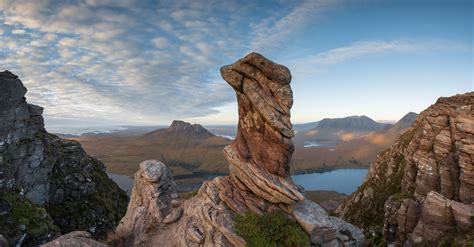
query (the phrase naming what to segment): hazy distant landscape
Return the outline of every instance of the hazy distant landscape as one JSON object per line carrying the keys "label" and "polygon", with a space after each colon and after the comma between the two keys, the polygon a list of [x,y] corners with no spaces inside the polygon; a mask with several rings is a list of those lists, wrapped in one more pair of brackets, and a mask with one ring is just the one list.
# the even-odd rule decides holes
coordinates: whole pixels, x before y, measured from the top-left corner
{"label": "hazy distant landscape", "polygon": [[[109,172],[123,174],[132,177],[137,170],[139,163],[144,159],[161,159],[169,165],[178,184],[195,184],[211,177],[228,173],[227,163],[222,152],[223,147],[230,144],[236,133],[237,127],[228,125],[212,126],[206,128],[184,122],[183,126],[162,127],[158,126],[130,126],[105,132],[89,132],[76,136],[62,135],[66,138],[79,141],[86,151],[104,162]],[[295,124],[296,135],[294,139],[295,149],[291,163],[292,174],[298,174],[329,171],[342,168],[367,168],[375,159],[377,154],[392,144],[398,136],[409,127],[416,117],[416,113],[410,113],[394,124],[379,123],[365,116],[355,116],[337,119],[324,119],[320,121],[306,124]],[[317,143],[319,146],[304,147],[309,143]]]}

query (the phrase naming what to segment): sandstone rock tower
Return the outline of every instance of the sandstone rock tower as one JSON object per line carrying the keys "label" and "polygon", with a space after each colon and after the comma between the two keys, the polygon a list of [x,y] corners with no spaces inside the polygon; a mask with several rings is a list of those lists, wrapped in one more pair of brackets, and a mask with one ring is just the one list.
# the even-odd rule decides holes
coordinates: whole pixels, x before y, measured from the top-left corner
{"label": "sandstone rock tower", "polygon": [[[234,88],[237,96],[239,119],[237,136],[233,143],[224,149],[224,154],[229,163],[229,173],[227,191],[221,196],[236,212],[242,212],[248,209],[260,213],[267,210],[269,206],[282,203],[289,204],[305,200],[303,196],[292,182],[289,173],[289,164],[294,148],[291,138],[294,134],[290,120],[290,112],[293,102],[293,98],[290,85],[291,79],[290,71],[285,66],[273,63],[257,53],[252,53],[235,63],[221,68],[222,77]],[[247,198],[252,198],[252,200],[243,200]]]}

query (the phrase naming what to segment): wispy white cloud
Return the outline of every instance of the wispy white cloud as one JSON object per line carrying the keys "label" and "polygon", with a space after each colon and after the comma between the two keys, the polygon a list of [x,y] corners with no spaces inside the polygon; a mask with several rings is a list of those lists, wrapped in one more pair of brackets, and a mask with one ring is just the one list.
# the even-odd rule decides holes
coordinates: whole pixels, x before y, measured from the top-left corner
{"label": "wispy white cloud", "polygon": [[320,16],[329,9],[340,4],[340,0],[310,0],[308,1],[296,1],[295,6],[292,8],[285,14],[279,17],[274,15],[252,26],[253,32],[255,33],[255,37],[251,40],[250,47],[252,50],[263,51],[281,46],[286,41],[292,38],[292,34],[305,28],[311,21]]}
{"label": "wispy white cloud", "polygon": [[13,31],[12,29],[12,34],[24,34],[25,32],[25,30],[21,29],[14,29]]}
{"label": "wispy white cloud", "polygon": [[[217,18],[206,18],[219,8],[227,9],[225,4],[216,4],[214,9],[209,9],[203,4],[189,4],[177,2],[161,3],[165,6],[150,6],[130,1],[112,1],[107,5],[95,1],[77,2],[50,2],[12,1],[0,0],[0,15],[6,17],[2,24],[9,29],[29,30],[23,38],[18,35],[25,34],[15,31],[9,36],[2,35],[1,49],[2,61],[0,70],[7,69],[19,74],[29,89],[28,97],[31,102],[46,106],[46,116],[57,118],[85,118],[93,116],[97,120],[124,122],[157,123],[177,118],[205,116],[216,112],[215,107],[233,100],[232,92],[222,80],[215,84],[215,76],[210,76],[209,70],[217,70],[224,62],[226,49],[233,50],[232,45],[240,45],[236,38],[227,30],[228,24]],[[188,26],[194,21],[193,32],[189,32]],[[159,23],[170,23],[163,26]],[[219,45],[225,43],[226,47]]]}
{"label": "wispy white cloud", "polygon": [[434,51],[469,51],[469,46],[462,43],[445,40],[413,40],[401,39],[399,40],[392,40],[388,41],[384,40],[372,40],[355,42],[346,46],[336,48],[326,51],[296,59],[291,63],[293,68],[301,72],[312,72],[316,71],[324,66],[340,63],[369,56],[397,53],[418,53]]}
{"label": "wispy white cloud", "polygon": [[166,38],[162,37],[157,37],[152,40],[152,41],[155,46],[160,49],[166,48],[166,47],[170,45],[168,40]]}

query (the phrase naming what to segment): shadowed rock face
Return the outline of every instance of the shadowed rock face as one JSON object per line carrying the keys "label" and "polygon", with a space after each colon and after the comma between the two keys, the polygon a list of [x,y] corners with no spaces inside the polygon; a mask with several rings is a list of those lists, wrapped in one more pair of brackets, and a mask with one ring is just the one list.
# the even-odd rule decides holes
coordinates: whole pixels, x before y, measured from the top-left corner
{"label": "shadowed rock face", "polygon": [[[19,196],[45,208],[63,234],[77,229],[88,230],[96,236],[104,236],[107,231],[112,229],[125,212],[127,196],[114,182],[107,177],[104,164],[98,160],[86,154],[78,142],[64,140],[47,132],[44,127],[43,108],[27,103],[25,97],[26,89],[16,75],[6,71],[0,73],[0,191],[22,191]],[[33,229],[27,224],[25,232],[34,232],[37,236],[38,229]],[[29,235],[30,244],[38,244],[34,238]],[[9,239],[14,237],[7,234]]]}
{"label": "shadowed rock face", "polygon": [[368,177],[364,183],[339,209],[340,214],[349,221],[357,225],[382,234],[387,242],[400,242],[411,241],[417,243],[423,242],[431,244],[443,241],[454,242],[467,237],[474,241],[474,125],[474,92],[439,99],[434,104],[421,113],[408,131],[404,133],[390,149],[379,155],[378,159],[370,168]]}

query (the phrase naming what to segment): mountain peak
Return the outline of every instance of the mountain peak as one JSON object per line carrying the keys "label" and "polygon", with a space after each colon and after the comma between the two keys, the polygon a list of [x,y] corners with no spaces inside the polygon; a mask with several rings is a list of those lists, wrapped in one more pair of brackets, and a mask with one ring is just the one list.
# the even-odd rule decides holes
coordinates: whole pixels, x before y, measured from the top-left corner
{"label": "mountain peak", "polygon": [[416,119],[418,115],[418,114],[414,112],[410,112],[408,113],[401,118],[398,122],[401,123],[409,123],[409,124],[413,123]]}
{"label": "mountain peak", "polygon": [[364,115],[360,116],[354,116],[350,116],[342,118],[326,118],[320,121],[317,128],[336,128],[341,130],[360,131],[374,131],[382,129],[385,127],[385,124],[378,123],[372,119]]}
{"label": "mountain peak", "polygon": [[174,120],[170,126],[167,130],[167,132],[175,132],[189,134],[197,134],[201,136],[213,136],[213,134],[211,133],[201,125],[199,124],[193,124],[180,120]]}

